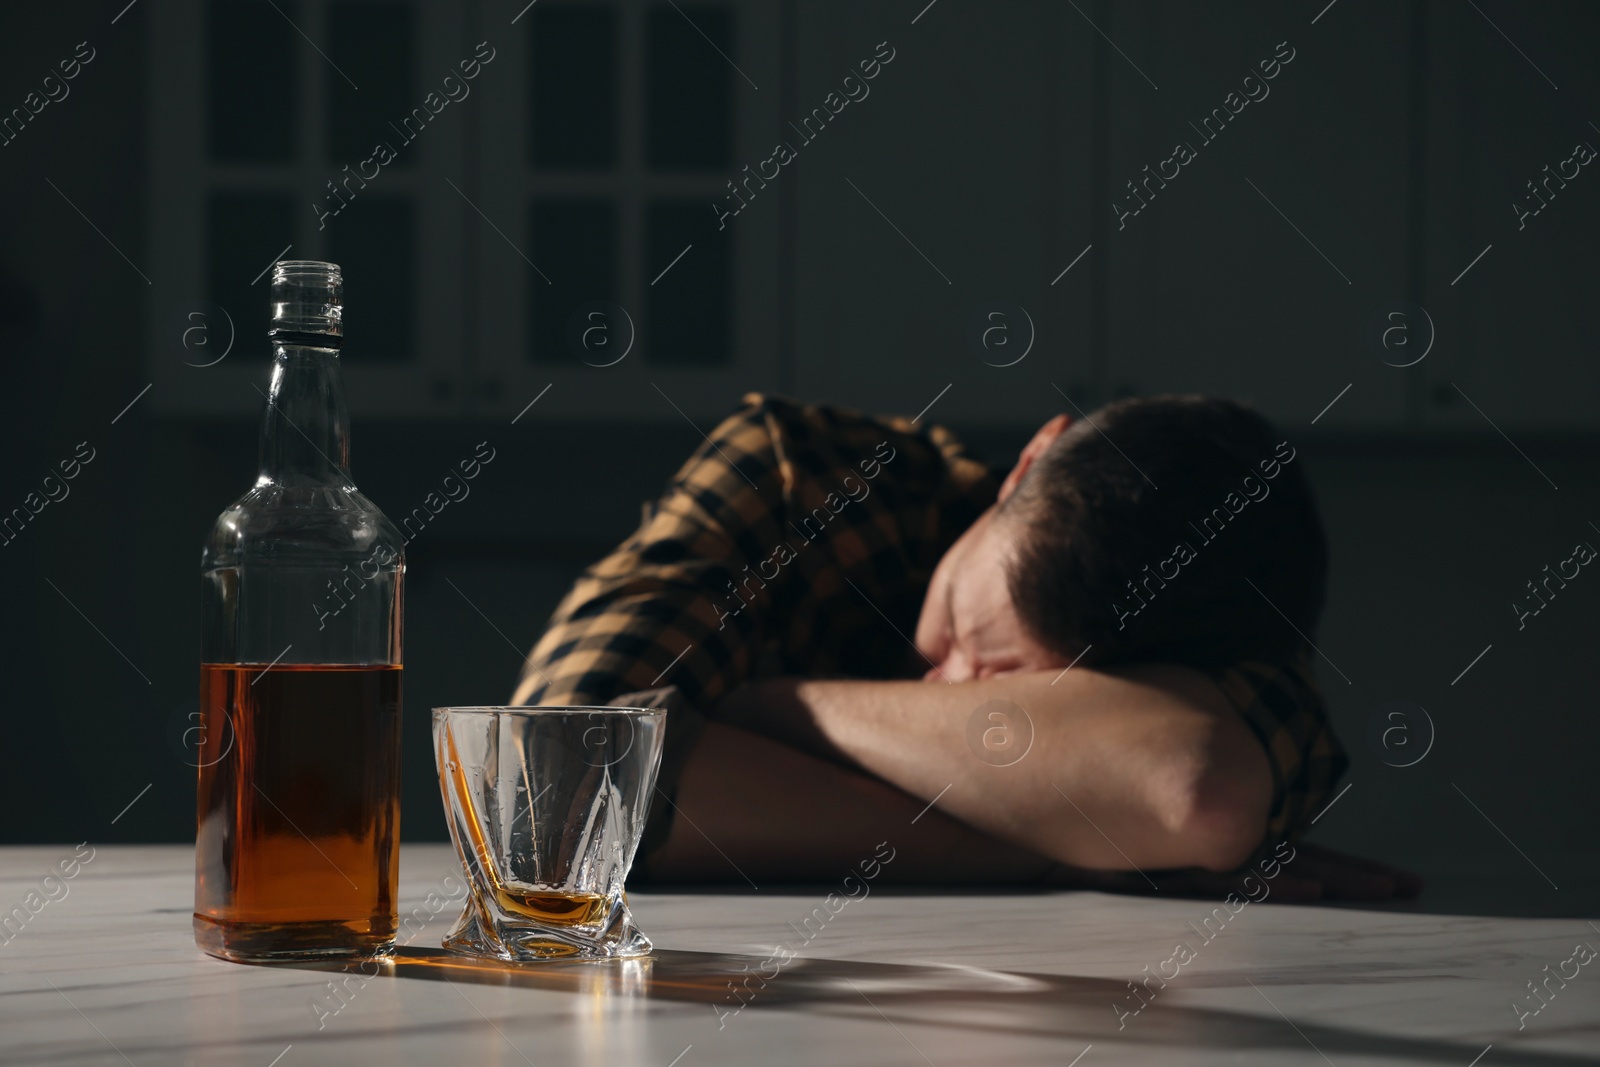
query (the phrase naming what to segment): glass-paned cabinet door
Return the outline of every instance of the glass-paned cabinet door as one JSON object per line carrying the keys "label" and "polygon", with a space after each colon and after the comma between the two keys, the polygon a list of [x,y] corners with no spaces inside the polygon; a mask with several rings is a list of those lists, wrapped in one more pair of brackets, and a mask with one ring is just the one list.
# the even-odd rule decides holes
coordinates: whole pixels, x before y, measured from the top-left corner
{"label": "glass-paned cabinet door", "polygon": [[198,416],[247,414],[260,408],[270,350],[266,340],[268,268],[278,259],[330,259],[345,268],[345,342],[341,358],[352,411],[359,416],[458,416],[465,396],[462,261],[458,195],[449,185],[472,137],[472,69],[486,73],[465,30],[463,8],[446,0],[162,0],[151,5],[148,185],[152,279],[148,345],[154,405],[167,412]]}
{"label": "glass-paned cabinet door", "polygon": [[718,213],[744,166],[768,157],[779,134],[780,3],[739,0],[541,0],[503,27],[484,22],[499,51],[493,78],[484,78],[483,136],[476,171],[462,176],[476,211],[477,317],[483,343],[472,410],[510,419],[548,386],[539,417],[714,421],[750,389],[777,389],[781,197],[769,188],[759,208],[724,220]]}

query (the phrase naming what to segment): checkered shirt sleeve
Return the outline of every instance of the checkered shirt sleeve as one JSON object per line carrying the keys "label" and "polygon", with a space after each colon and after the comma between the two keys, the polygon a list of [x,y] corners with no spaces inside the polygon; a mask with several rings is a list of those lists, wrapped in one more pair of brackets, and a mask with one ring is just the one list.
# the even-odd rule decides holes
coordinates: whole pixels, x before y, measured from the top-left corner
{"label": "checkered shirt sleeve", "polygon": [[752,393],[683,465],[637,530],[612,553],[586,570],[560,605],[531,653],[512,703],[606,704],[622,693],[672,684],[695,707],[706,708],[765,663],[785,672],[876,677],[911,675],[909,640],[933,567],[948,546],[995,498],[997,484],[990,469],[966,455],[959,441],[942,428],[920,429],[905,419],[878,419]]}
{"label": "checkered shirt sleeve", "polygon": [[1274,847],[1280,841],[1297,839],[1330,799],[1332,790],[1349,766],[1348,757],[1331,729],[1307,648],[1287,668],[1252,662],[1237,665],[1216,680],[1265,749],[1274,777],[1274,791],[1264,848]]}

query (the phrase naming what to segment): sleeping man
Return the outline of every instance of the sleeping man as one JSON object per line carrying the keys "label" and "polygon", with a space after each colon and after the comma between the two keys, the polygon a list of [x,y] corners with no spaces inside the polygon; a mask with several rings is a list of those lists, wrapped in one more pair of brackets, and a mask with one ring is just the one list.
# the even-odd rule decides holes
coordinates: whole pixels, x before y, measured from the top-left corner
{"label": "sleeping man", "polygon": [[944,429],[752,394],[683,465],[632,536],[581,576],[530,655],[512,704],[667,706],[667,751],[634,878],[645,880],[831,879],[886,842],[895,850],[885,874],[899,881],[1044,884],[1219,891],[1232,873],[1270,856],[1287,861],[1273,889],[1276,899],[1416,893],[1414,876],[1296,842],[1347,767],[1311,670],[1311,642],[1324,597],[1327,548],[1313,496],[1294,449],[1258,414],[1230,401],[1183,396],[1118,401],[1076,422],[1061,414],[1040,427],[1009,472],[991,471]]}

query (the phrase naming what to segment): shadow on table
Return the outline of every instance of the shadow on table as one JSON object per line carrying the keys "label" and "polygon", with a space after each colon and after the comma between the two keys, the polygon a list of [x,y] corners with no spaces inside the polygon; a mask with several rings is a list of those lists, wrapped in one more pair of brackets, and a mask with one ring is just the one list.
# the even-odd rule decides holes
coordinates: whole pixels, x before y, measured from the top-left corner
{"label": "shadow on table", "polygon": [[[289,966],[380,977],[526,988],[601,998],[647,999],[708,1005],[719,1030],[737,1024],[742,1012],[805,1008],[810,1014],[983,1033],[1078,1042],[1115,1041],[1167,1047],[1307,1052],[1307,1044],[1334,1061],[1342,1054],[1456,1064],[1469,1063],[1494,1038],[1496,1064],[1559,1067],[1594,1063],[1588,1056],[1510,1049],[1504,1043],[1503,1031],[1487,1031],[1467,1043],[1379,1034],[1307,1022],[1290,1023],[1258,987],[1247,995],[1261,998],[1260,1013],[1160,1003],[1159,988],[1144,1012],[1120,1018],[1112,1003],[1130,1008],[1138,1004],[1127,982],[1104,978],[1009,972],[951,963],[894,963],[778,957],[661,949],[642,959],[515,964],[452,954],[439,949],[405,947],[375,966],[304,963]],[[1263,974],[1255,985],[1275,989],[1299,982],[1396,986],[1397,1001],[1413,976],[1381,976],[1324,965],[1308,965],[1304,973]],[[1187,988],[1248,988],[1242,975],[1196,975]]]}

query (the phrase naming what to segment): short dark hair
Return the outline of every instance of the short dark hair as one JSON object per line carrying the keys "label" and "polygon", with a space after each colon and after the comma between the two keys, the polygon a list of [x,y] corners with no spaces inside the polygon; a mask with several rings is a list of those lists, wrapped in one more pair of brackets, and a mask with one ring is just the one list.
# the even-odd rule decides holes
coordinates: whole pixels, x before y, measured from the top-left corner
{"label": "short dark hair", "polygon": [[997,513],[997,522],[1020,523],[1017,548],[1008,568],[1009,591],[1025,626],[1050,649],[1072,656],[1091,646],[1084,663],[1170,662],[1208,671],[1248,660],[1285,664],[1313,637],[1325,596],[1328,545],[1311,488],[1293,449],[1260,414],[1236,402],[1198,396],[1161,396],[1119,400],[1072,424],[1039,456]]}

